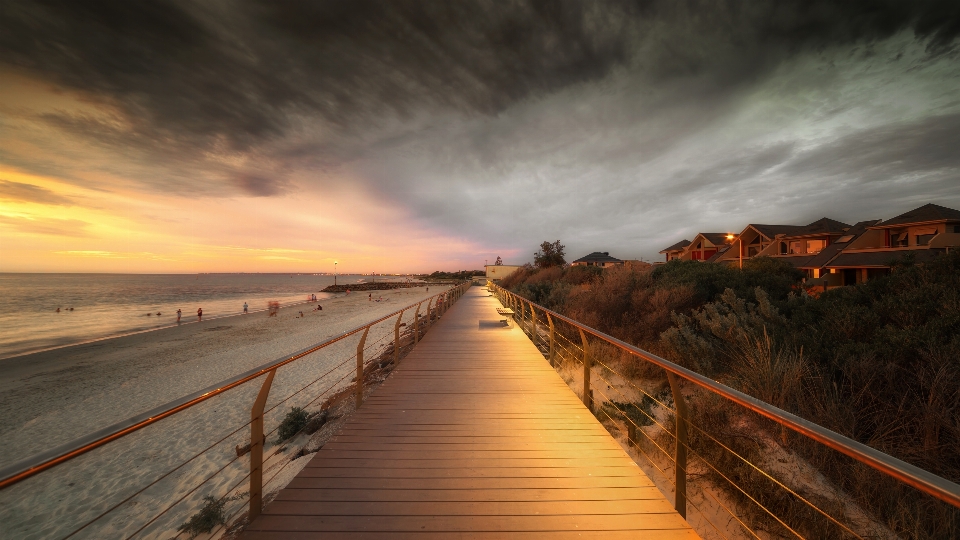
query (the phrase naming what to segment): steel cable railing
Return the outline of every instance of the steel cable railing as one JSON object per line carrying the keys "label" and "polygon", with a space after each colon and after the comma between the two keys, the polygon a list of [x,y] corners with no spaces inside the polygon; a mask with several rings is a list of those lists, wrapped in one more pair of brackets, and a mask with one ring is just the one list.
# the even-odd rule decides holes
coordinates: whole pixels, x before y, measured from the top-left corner
{"label": "steel cable railing", "polygon": [[[31,481],[84,456],[94,456],[84,460],[79,472],[86,482],[91,482],[87,470],[107,460],[115,463],[128,458],[142,440],[151,441],[171,436],[166,428],[159,431],[152,426],[190,410],[194,422],[210,415],[210,407],[194,415],[199,404],[214,403],[214,407],[231,406],[219,397],[236,388],[254,389],[247,384],[257,379],[265,379],[250,419],[236,425],[195,451],[178,456],[175,445],[170,456],[176,459],[169,468],[156,468],[158,475],[151,477],[138,476],[132,481],[141,485],[125,488],[126,482],[107,491],[118,494],[119,499],[67,529],[45,530],[44,537],[72,538],[80,535],[87,537],[169,537],[176,524],[167,524],[185,511],[185,501],[195,501],[200,494],[214,490],[223,496],[208,498],[218,504],[220,521],[211,525],[212,535],[221,534],[248,505],[248,518],[260,511],[255,505],[263,488],[279,477],[298,456],[277,462],[287,443],[305,434],[306,425],[287,435],[269,451],[254,455],[257,442],[262,446],[280,429],[281,408],[292,401],[305,409],[326,398],[322,408],[330,407],[355,393],[359,402],[364,385],[401,358],[445,311],[470,286],[463,283],[292,355],[259,367],[69,443],[0,470],[0,495],[16,486],[18,495],[36,489],[49,489],[51,483],[45,480],[40,484]],[[269,399],[270,386],[278,370],[296,361],[325,350],[349,337],[363,333],[356,353],[331,364],[304,384],[298,382],[309,370],[297,369],[284,376],[282,397]],[[234,442],[249,425],[252,430],[246,452],[238,444],[235,455],[223,461],[212,451]],[[140,437],[118,454],[104,450],[136,433],[147,433],[146,438]],[[158,496],[173,503],[157,505],[156,512],[150,511],[160,489],[171,494]],[[264,483],[260,471],[269,461],[271,476]],[[274,425],[268,430],[255,430],[268,416]],[[130,521],[131,505],[137,506],[136,516],[146,521]],[[405,314],[409,319],[415,312],[416,316],[410,324],[400,324]],[[238,465],[249,461],[249,469],[244,475]],[[246,481],[251,483],[251,490],[237,492]],[[159,442],[147,448],[153,453],[157,447],[170,446]],[[37,492],[30,497],[52,500]],[[358,364],[355,372],[349,365],[355,359]],[[175,427],[182,432],[184,427],[179,421]],[[140,500],[154,492],[150,501]],[[350,377],[355,375],[355,383],[347,384]],[[394,322],[390,329],[381,323]],[[120,521],[110,518],[120,513]],[[229,486],[226,492],[216,486]],[[78,474],[75,466],[69,474]],[[233,504],[244,499],[238,507]]]}
{"label": "steel cable railing", "polygon": [[[712,463],[689,446],[686,446],[691,453],[771,517],[792,534],[799,537],[800,535],[782,520],[772,511],[754,498],[724,474]],[[602,412],[612,423],[617,422],[606,410],[607,405],[618,411],[624,422],[631,424],[635,431],[640,431],[668,460],[673,461],[668,452],[631,419],[628,413],[617,406],[615,401],[598,388],[595,390],[605,398],[602,407],[597,408],[598,413]],[[725,446],[722,447],[727,450],[761,473],[768,479],[831,521],[853,537],[862,538],[846,526],[806,499]],[[644,396],[666,410],[676,415],[677,411],[663,403],[615,371],[617,370],[593,357],[595,364],[618,376]],[[729,507],[708,491],[700,489],[701,493],[707,494],[752,536],[757,537],[757,533],[743,522]],[[660,429],[663,434],[676,439],[671,431],[641,408],[636,408]],[[618,393],[623,400],[630,401],[613,382],[604,378],[602,369],[599,373],[594,374],[610,388]],[[666,474],[642,448],[637,446],[638,451],[662,474]],[[687,424],[703,432],[715,442],[719,442],[688,419]],[[578,349],[583,350],[565,336],[558,336]],[[710,525],[716,529],[716,525],[702,512],[701,513]],[[574,357],[574,362],[580,361]],[[685,475],[689,471],[683,471]]]}
{"label": "steel cable railing", "polygon": [[[629,413],[620,408],[612,397],[607,395],[599,388],[592,389],[602,396],[601,406],[595,408],[597,414],[602,413],[612,424],[617,422],[605,408],[610,407],[617,411],[623,422],[630,424],[634,433],[639,432],[669,461],[673,463],[674,469],[681,468],[667,450],[663,447],[630,417]],[[628,436],[628,440],[649,463],[677,490],[676,483],[661,466]],[[756,532],[748,526],[731,510],[711,493],[700,489],[701,493],[708,495],[752,536],[759,538]],[[641,407],[635,408],[660,429],[663,434],[674,439],[676,445],[676,437],[669,429]],[[674,415],[678,413],[641,388],[627,382],[644,396]],[[687,503],[693,506],[710,526],[721,536],[725,536],[707,515],[692,500],[687,499]],[[594,375],[628,402],[630,401],[613,382],[604,378],[602,370]],[[573,348],[578,350],[582,355],[584,348],[576,345],[561,332],[555,332],[554,337],[565,341]],[[626,382],[626,378],[617,373],[611,366],[592,358],[596,365],[618,376]],[[775,514],[755,500],[751,500],[794,534],[793,530],[779,519]],[[695,453],[695,455],[716,471],[725,479],[730,481],[705,459]],[[573,364],[584,364],[578,356],[572,356]],[[681,471],[685,477],[689,473],[685,469]],[[561,349],[567,353],[566,346]],[[744,492],[745,496],[750,497],[748,493]],[[734,488],[740,488],[734,484]],[[532,336],[537,334],[528,333]]]}
{"label": "steel cable railing", "polygon": [[[661,474],[670,481],[669,476],[634,438],[637,431],[675,465],[677,481],[671,481],[676,493],[678,511],[685,516],[686,498],[686,478],[690,473],[686,457],[687,451],[699,470],[709,473],[739,492],[791,536],[802,537],[800,533],[765,502],[770,497],[751,494],[737,482],[745,481],[740,472],[735,480],[719,465],[706,457],[698,446],[711,444],[772,486],[836,527],[837,534],[858,538],[865,536],[854,529],[862,526],[873,527],[872,532],[883,529],[883,525],[854,507],[855,516],[847,515],[846,505],[831,512],[762,466],[755,463],[712,434],[690,416],[679,381],[694,385],[686,393],[695,398],[698,392],[715,395],[738,407],[745,413],[755,414],[803,437],[847,456],[891,478],[960,509],[960,486],[758,400],[531,302],[492,283],[490,288],[504,305],[513,309],[519,326],[562,373],[569,384],[579,386],[583,384],[584,392],[578,392],[586,405],[607,423],[619,430],[621,424],[628,428],[628,442]],[[616,370],[612,364],[599,360],[593,349],[598,346],[611,349],[606,354],[618,354],[622,358],[636,358],[666,371],[675,403],[685,411],[669,406]],[[698,492],[708,495],[752,536],[757,537],[757,532],[747,525],[734,500],[723,502],[710,490],[697,485]],[[654,437],[629,415],[635,409],[650,421],[649,428],[659,428],[660,436]],[[641,403],[650,399],[649,408],[664,411],[655,415],[638,405],[624,393],[628,389],[637,392]],[[655,417],[661,413],[673,419],[674,428],[670,429]],[[675,451],[675,457],[654,438],[666,437]],[[591,377],[603,382],[612,393],[608,395],[599,388],[591,385]],[[624,382],[619,384],[604,377],[604,370]],[[613,394],[617,394],[628,411],[618,406]],[[550,329],[537,323],[540,318],[546,318]],[[692,428],[697,445],[686,437]],[[587,347],[588,337],[599,344]],[[578,334],[581,339],[579,344],[571,337]]]}

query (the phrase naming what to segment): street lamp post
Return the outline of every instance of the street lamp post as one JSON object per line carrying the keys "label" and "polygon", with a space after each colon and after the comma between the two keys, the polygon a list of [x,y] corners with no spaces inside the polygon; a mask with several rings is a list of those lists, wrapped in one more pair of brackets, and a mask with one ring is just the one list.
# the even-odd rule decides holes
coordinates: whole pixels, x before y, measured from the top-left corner
{"label": "street lamp post", "polygon": [[337,283],[337,266],[338,262],[336,260],[335,262],[335,282],[334,284],[336,287]]}

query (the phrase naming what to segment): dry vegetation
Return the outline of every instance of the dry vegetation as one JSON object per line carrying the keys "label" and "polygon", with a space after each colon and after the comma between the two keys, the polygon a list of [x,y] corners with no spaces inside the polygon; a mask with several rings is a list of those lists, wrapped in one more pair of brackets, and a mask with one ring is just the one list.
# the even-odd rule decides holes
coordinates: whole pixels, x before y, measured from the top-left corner
{"label": "dry vegetation", "polygon": [[[804,293],[798,271],[771,258],[750,261],[743,270],[718,265],[676,261],[649,270],[575,268],[522,269],[500,284],[537,303],[736,388],[758,398],[953,481],[960,481],[960,253],[948,253],[931,263],[916,265],[905,259],[891,275],[859,285],[832,290],[817,297]],[[717,471],[701,466],[697,477],[722,489],[752,526],[773,536],[791,536],[784,525],[809,538],[845,537],[846,532],[746,463],[766,464],[768,472],[791,462],[820,474],[780,474],[778,478],[794,491],[862,535],[920,538],[955,538],[960,536],[960,511],[727,402],[689,388],[694,425],[710,430],[691,431],[691,445],[701,459],[715,464]],[[597,349],[620,374],[642,388],[662,387],[663,374],[658,369]],[[721,472],[784,521],[779,523],[720,476]],[[635,405],[644,410],[650,405],[641,401]]]}

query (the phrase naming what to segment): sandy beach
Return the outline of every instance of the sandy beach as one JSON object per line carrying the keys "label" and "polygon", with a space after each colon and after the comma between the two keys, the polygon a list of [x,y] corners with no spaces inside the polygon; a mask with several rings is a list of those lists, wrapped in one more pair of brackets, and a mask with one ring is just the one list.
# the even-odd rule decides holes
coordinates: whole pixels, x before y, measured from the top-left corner
{"label": "sandy beach", "polygon": [[[437,287],[378,291],[371,302],[366,293],[353,293],[322,301],[323,311],[312,311],[314,303],[282,309],[275,318],[265,312],[222,318],[99,341],[0,361],[0,433],[3,438],[2,465],[10,464],[271,361],[278,360],[442,291]],[[260,384],[256,381],[222,395],[4,491],[0,501],[0,527],[23,539],[61,536],[128,494],[248,421],[249,410]],[[154,489],[154,496],[120,509],[120,520],[113,513],[106,528],[92,527],[79,538],[123,532],[124,513],[131,517],[162,510],[174,492],[191,487],[233,451],[233,446],[249,440],[249,431],[242,430]],[[267,405],[268,409],[355,354],[358,338],[349,338],[286,366],[278,372]],[[290,406],[302,406],[314,395],[340,380],[340,387],[349,385],[355,365],[351,361],[330,373],[315,386],[266,415],[267,430],[274,428]],[[245,472],[239,461],[196,494],[222,492]],[[385,348],[393,336],[393,321],[373,328],[366,344],[374,350]],[[176,522],[189,506],[169,516]],[[56,517],[45,513],[57,509],[65,513]],[[158,529],[155,537],[170,537]],[[412,320],[412,313],[406,313],[403,320]]]}
{"label": "sandy beach", "polygon": [[0,419],[0,436],[5,442],[0,459],[0,466],[8,464],[202,388],[259,365],[288,355],[439,292],[436,286],[429,292],[422,288],[376,291],[382,302],[370,301],[367,294],[352,293],[320,302],[323,311],[310,311],[317,305],[309,304],[281,309],[276,318],[261,312],[196,322],[196,317],[185,317],[181,326],[104,340],[0,361],[0,407],[5,413]]}

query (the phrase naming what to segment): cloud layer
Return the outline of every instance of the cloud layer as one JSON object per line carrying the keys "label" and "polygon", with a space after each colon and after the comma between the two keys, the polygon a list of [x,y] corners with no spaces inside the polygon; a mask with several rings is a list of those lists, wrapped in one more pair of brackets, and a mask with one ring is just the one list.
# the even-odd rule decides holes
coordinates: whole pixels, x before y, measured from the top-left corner
{"label": "cloud layer", "polygon": [[[654,257],[659,249],[700,230],[737,230],[748,221],[808,222],[827,212],[842,221],[886,217],[924,201],[959,206],[957,145],[960,139],[957,54],[960,8],[956,2],[708,1],[610,1],[596,2],[483,1],[471,2],[5,2],[0,8],[0,72],[15,75],[0,110],[0,163],[86,188],[188,198],[337,200],[347,192],[364,194],[374,206],[399,208],[394,224],[466,241],[480,261],[496,252],[525,261],[542,239],[562,239],[573,254],[601,249],[625,258]],[[4,181],[0,196],[51,205],[70,204],[62,195]],[[281,239],[283,220],[262,225]]]}

